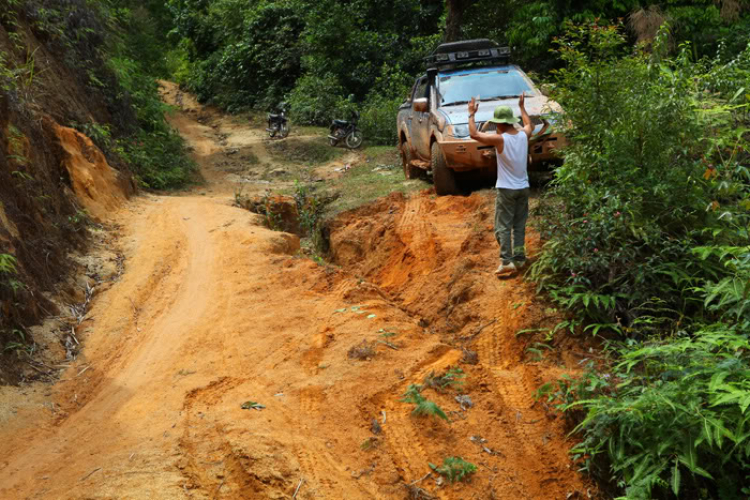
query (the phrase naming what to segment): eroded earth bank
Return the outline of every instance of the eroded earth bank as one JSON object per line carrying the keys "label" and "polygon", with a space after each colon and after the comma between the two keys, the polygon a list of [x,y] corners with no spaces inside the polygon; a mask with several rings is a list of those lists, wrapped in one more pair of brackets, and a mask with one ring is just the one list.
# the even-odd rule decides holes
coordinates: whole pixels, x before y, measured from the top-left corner
{"label": "eroded earth bank", "polygon": [[[266,154],[262,131],[203,108],[169,84],[165,97],[183,108],[170,119],[191,144],[208,184],[180,194],[139,196],[110,212],[111,246],[124,255],[124,270],[108,289],[95,297],[79,337],[83,347],[77,359],[37,405],[21,405],[4,421],[0,443],[0,498],[454,498],[551,499],[586,498],[589,486],[569,459],[565,424],[532,398],[537,386],[575,366],[584,354],[566,348],[566,359],[535,360],[519,331],[555,323],[559,318],[535,297],[533,286],[521,278],[495,279],[496,245],[492,237],[492,193],[437,198],[428,190],[410,195],[394,194],[339,216],[330,225],[331,264],[322,265],[300,255],[297,236],[268,229],[262,217],[232,205],[237,176],[232,157]],[[422,384],[430,374],[439,375],[458,367],[465,373],[461,386],[425,387],[422,394],[445,410],[448,420],[410,415],[414,405],[400,400],[411,384]],[[450,485],[428,467],[449,456],[460,456],[479,467],[469,482]],[[263,191],[269,185],[248,183],[249,190]],[[538,249],[538,237],[532,233],[531,254]],[[265,408],[246,409],[252,401]]]}

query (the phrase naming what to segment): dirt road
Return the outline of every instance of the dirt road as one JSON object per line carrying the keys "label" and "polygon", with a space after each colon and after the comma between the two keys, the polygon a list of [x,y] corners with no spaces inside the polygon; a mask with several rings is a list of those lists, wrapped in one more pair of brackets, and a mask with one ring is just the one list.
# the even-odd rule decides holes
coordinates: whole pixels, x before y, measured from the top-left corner
{"label": "dirt road", "polygon": [[[170,86],[168,97],[184,108],[171,119],[192,146],[209,184],[178,196],[142,196],[113,215],[126,268],[118,282],[94,300],[78,363],[53,388],[46,407],[20,411],[0,436],[0,498],[319,498],[342,499],[377,498],[474,498],[564,498],[587,489],[568,461],[564,427],[533,400],[532,390],[544,380],[565,370],[562,361],[528,362],[517,330],[545,321],[530,286],[518,278],[499,282],[492,274],[496,252],[488,230],[492,205],[483,194],[465,198],[395,195],[340,217],[330,228],[334,266],[323,266],[297,255],[298,238],[264,228],[261,217],[232,206],[233,173],[216,160],[228,148],[250,148],[262,156],[262,130],[246,128],[200,107]],[[461,409],[453,391],[424,390],[424,395],[442,406],[452,422],[411,416],[412,405],[399,401],[409,384],[459,365],[466,374],[462,391],[471,398],[472,408]],[[461,456],[479,467],[470,483],[443,484],[428,466],[448,456]],[[347,355],[365,340],[374,351],[362,360]],[[242,409],[250,401],[262,404],[263,409]]]}

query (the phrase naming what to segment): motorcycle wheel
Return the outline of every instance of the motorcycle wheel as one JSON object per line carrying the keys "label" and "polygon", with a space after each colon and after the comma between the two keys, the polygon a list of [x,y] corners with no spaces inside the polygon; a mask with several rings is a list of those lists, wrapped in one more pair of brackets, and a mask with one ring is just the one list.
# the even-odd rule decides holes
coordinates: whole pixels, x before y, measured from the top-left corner
{"label": "motorcycle wheel", "polygon": [[279,136],[282,138],[286,138],[289,134],[290,130],[288,124],[286,123],[281,123],[279,132]]}
{"label": "motorcycle wheel", "polygon": [[360,147],[363,141],[363,135],[360,131],[356,130],[349,134],[346,138],[346,144],[348,148],[352,149],[356,149]]}
{"label": "motorcycle wheel", "polygon": [[269,137],[273,138],[274,137],[275,137],[277,130],[277,125],[273,124],[275,125],[271,125],[268,130],[269,134]]}
{"label": "motorcycle wheel", "polygon": [[340,140],[343,134],[343,130],[338,128],[332,131],[331,130],[331,135],[337,138],[334,138],[336,139],[329,137],[329,142],[330,146],[335,147],[336,147]]}

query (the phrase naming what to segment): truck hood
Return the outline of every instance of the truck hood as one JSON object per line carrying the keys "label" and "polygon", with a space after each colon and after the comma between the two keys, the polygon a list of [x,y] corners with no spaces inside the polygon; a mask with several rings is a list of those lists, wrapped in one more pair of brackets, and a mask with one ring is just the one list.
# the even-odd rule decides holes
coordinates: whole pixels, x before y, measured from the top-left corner
{"label": "truck hood", "polygon": [[[479,123],[484,122],[494,117],[494,111],[497,106],[504,105],[511,107],[515,116],[520,117],[520,111],[517,97],[501,99],[481,102],[475,119]],[[559,111],[559,105],[554,101],[550,100],[543,95],[525,97],[525,106],[528,113],[532,117],[541,115],[555,111]],[[447,122],[452,125],[460,125],[468,123],[468,104],[460,104],[458,105],[446,106],[440,107],[438,111],[442,113],[445,117]]]}

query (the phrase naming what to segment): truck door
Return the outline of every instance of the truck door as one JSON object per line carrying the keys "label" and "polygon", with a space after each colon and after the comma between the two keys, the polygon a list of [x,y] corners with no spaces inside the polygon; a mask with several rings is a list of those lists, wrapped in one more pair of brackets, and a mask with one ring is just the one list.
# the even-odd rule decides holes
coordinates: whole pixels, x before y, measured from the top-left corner
{"label": "truck door", "polygon": [[412,117],[411,134],[413,147],[420,158],[425,159],[429,159],[430,155],[429,147],[430,131],[430,125],[429,114],[430,105],[429,101],[430,97],[430,88],[427,76],[425,76],[420,79],[415,87],[414,94],[412,97],[412,103],[419,98],[428,98],[428,106],[426,112],[419,112],[413,109]]}

